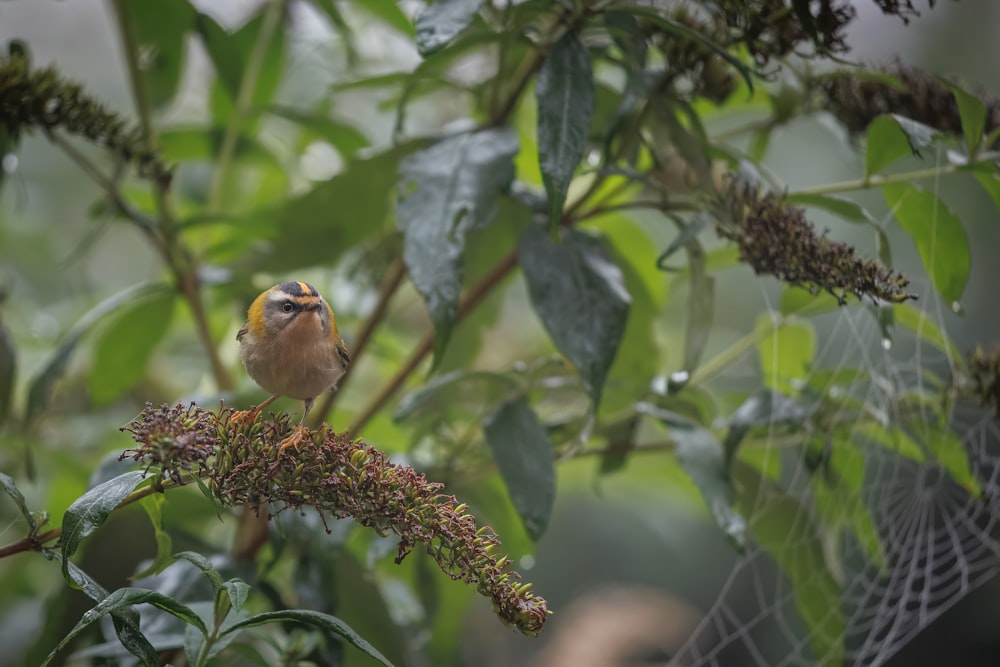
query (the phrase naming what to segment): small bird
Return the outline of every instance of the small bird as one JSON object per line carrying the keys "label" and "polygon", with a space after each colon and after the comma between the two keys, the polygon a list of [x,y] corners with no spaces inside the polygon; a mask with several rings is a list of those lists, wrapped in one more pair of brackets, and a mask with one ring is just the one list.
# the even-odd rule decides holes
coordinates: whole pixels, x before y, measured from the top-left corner
{"label": "small bird", "polygon": [[285,282],[270,288],[259,295],[249,307],[246,321],[236,336],[241,348],[241,358],[249,376],[272,396],[246,413],[240,413],[237,419],[248,418],[251,423],[263,409],[280,396],[304,400],[304,413],[294,432],[280,442],[279,453],[290,447],[297,447],[304,436],[306,418],[315,398],[324,391],[334,386],[346,371],[350,358],[347,348],[338,331],[333,311],[315,288],[304,282]]}

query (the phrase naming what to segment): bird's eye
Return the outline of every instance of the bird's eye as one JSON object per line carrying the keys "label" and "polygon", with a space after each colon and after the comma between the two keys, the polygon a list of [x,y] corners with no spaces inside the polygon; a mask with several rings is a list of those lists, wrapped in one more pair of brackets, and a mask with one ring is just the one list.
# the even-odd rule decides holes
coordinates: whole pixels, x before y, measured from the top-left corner
{"label": "bird's eye", "polygon": [[287,301],[282,304],[282,310],[287,313],[289,313],[293,311],[294,310],[294,306],[292,302],[288,301]]}

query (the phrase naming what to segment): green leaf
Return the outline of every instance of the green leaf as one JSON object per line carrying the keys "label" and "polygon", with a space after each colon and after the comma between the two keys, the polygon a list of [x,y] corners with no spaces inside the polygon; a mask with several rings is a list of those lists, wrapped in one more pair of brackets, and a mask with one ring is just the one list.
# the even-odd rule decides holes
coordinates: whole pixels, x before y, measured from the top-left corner
{"label": "green leaf", "polygon": [[787,202],[820,209],[835,215],[848,222],[869,224],[878,226],[872,215],[859,204],[847,199],[827,195],[808,193],[789,193],[786,197]]}
{"label": "green leaf", "polygon": [[218,597],[225,587],[225,583],[215,566],[204,556],[198,553],[189,551],[174,554],[174,560],[183,560],[189,562],[202,571],[210,583],[215,597]]}
{"label": "green leaf", "polygon": [[67,509],[64,515],[60,542],[64,576],[71,585],[75,585],[68,572],[69,560],[77,550],[81,542],[103,524],[112,511],[147,477],[143,471],[131,471],[90,489]]}
{"label": "green leaf", "polygon": [[777,392],[765,389],[747,398],[733,413],[729,422],[729,429],[723,444],[727,461],[732,459],[744,437],[754,428],[783,426],[802,427],[810,412],[796,400]]}
{"label": "green leaf", "polygon": [[953,92],[958,108],[963,132],[965,138],[967,151],[970,155],[976,152],[980,147],[986,126],[987,110],[982,100],[958,86],[944,79],[939,77],[940,82]]}
{"label": "green leaf", "polygon": [[162,286],[154,284],[140,284],[126,289],[106,299],[95,306],[81,317],[64,336],[54,353],[30,382],[29,387],[27,409],[27,417],[29,421],[41,413],[47,406],[53,386],[63,373],[74,350],[84,335],[96,324],[103,321],[117,309],[132,302],[146,293],[155,293],[161,290]]}
{"label": "green leaf", "polygon": [[[832,549],[828,548],[826,561],[829,568],[833,569],[840,565],[839,559],[843,551],[838,547],[844,530],[848,531],[867,554],[869,561],[877,567],[880,572],[885,572],[887,564],[885,551],[872,517],[864,501],[864,486],[865,458],[848,430],[839,429],[828,439],[820,439],[819,446],[827,448],[829,459],[822,474],[815,474],[810,477],[810,485],[818,512],[825,525],[824,532],[837,542]],[[842,571],[837,578],[843,582],[844,578]]]}
{"label": "green leaf", "polygon": [[20,512],[29,525],[31,530],[35,531],[37,527],[37,523],[36,518],[30,510],[24,497],[17,487],[12,477],[0,472],[0,487],[14,502]]}
{"label": "green leaf", "polygon": [[[219,155],[225,134],[225,127],[209,127],[196,129],[178,128],[167,130],[159,135],[163,157],[171,161],[213,161]],[[245,162],[265,165],[284,170],[282,163],[274,156],[272,152],[253,137],[244,135],[238,138],[234,151],[233,158]]]}
{"label": "green leaf", "polygon": [[222,636],[247,628],[275,622],[285,622],[302,623],[314,626],[334,634],[386,666],[393,667],[391,663],[377,650],[370,644],[358,635],[345,623],[336,617],[326,614],[309,610],[298,610],[292,609],[261,613],[234,624],[221,632]]}
{"label": "green leaf", "polygon": [[[114,591],[84,615],[76,625],[60,642],[47,658],[45,664],[49,663],[58,651],[65,647],[78,634],[105,615],[118,611],[127,609],[137,604],[149,604],[163,610],[200,630],[203,635],[207,633],[207,629],[199,616],[187,606],[159,592],[145,589],[128,587]],[[153,665],[159,664],[154,660]]]}
{"label": "green leaf", "polygon": [[626,289],[622,272],[612,261],[600,240],[576,230],[568,229],[564,231],[562,242],[557,244],[538,224],[526,229],[518,247],[517,256],[526,278],[532,305],[556,346],[577,368],[592,397],[595,407],[599,405],[604,383],[625,331],[631,298]]}
{"label": "green leaf", "polygon": [[669,428],[669,435],[676,444],[675,454],[681,467],[696,485],[717,524],[741,552],[746,546],[746,519],[734,509],[734,492],[727,459],[723,446],[711,433],[683,417],[649,404],[639,404],[636,409],[641,413],[657,418]]}
{"label": "green leaf", "polygon": [[[220,83],[232,102],[238,98],[248,60],[255,46],[269,6],[266,2],[259,13],[238,30],[230,34],[207,14],[199,13],[195,19],[195,26],[214,66]],[[253,93],[252,102],[255,107],[263,107],[272,100],[280,84],[284,69],[285,53],[285,31],[279,26],[267,49]]]}
{"label": "green leaf", "polygon": [[163,528],[162,508],[166,500],[165,494],[158,493],[142,499],[140,504],[146,512],[154,531],[154,536],[157,549],[152,562],[145,570],[133,576],[132,580],[139,580],[161,571],[175,560],[172,555],[172,540],[170,536]]}
{"label": "green leaf", "polygon": [[[111,610],[110,612],[117,637],[123,646],[142,661],[144,665],[151,667],[159,665],[159,657],[158,653],[141,631],[139,614],[131,606]],[[108,597],[108,592],[75,564],[67,562],[57,553],[47,549],[44,553],[48,559],[61,560],[72,584],[97,603]],[[46,663],[56,654],[58,648],[48,655]]]}
{"label": "green leaf", "polygon": [[480,405],[490,405],[517,390],[519,383],[508,375],[482,371],[454,371],[449,373],[433,377],[418,389],[408,394],[402,399],[393,416],[394,420],[398,422],[427,413],[439,414],[451,404],[472,397],[473,402]]}
{"label": "green leaf", "polygon": [[690,372],[697,368],[709,337],[714,316],[715,280],[706,271],[704,249],[697,240],[691,240],[686,245],[690,283],[687,307],[687,315],[685,329],[684,370]]}
{"label": "green leaf", "polygon": [[536,84],[537,114],[537,139],[541,172],[549,203],[549,224],[554,228],[558,225],[574,171],[583,157],[587,147],[589,131],[596,101],[594,82],[589,53],[576,32],[568,32],[554,46],[548,55],[538,75]]}
{"label": "green leaf", "polygon": [[96,341],[92,369],[88,379],[88,388],[91,399],[98,406],[109,403],[135,384],[143,375],[152,352],[165,335],[172,318],[176,295],[165,288],[161,291],[146,293],[137,297],[135,301],[124,306],[115,313]]}
{"label": "green leaf", "polygon": [[279,105],[272,105],[267,108],[267,112],[295,123],[312,132],[334,146],[343,158],[350,159],[360,150],[369,146],[369,142],[365,135],[351,125],[335,120],[328,114],[322,114],[314,112],[305,112],[297,108]]}
{"label": "green leaf", "polygon": [[9,417],[14,395],[17,366],[17,354],[14,339],[0,320],[0,428],[4,425]]}
{"label": "green leaf", "polygon": [[[765,386],[788,395],[796,395],[808,376],[816,350],[816,335],[813,327],[808,323],[792,319],[783,321],[768,335],[760,340],[757,345],[758,356]],[[758,326],[771,326],[770,316],[764,314],[758,321]]]}
{"label": "green leaf", "polygon": [[868,125],[866,132],[866,178],[876,174],[895,161],[913,153],[903,130],[890,116],[884,115],[878,117]]}
{"label": "green leaf", "polygon": [[385,24],[392,27],[403,35],[411,38],[415,36],[415,30],[413,24],[396,2],[372,2],[368,0],[357,0],[352,4],[358,9],[378,19]]}
{"label": "green leaf", "polygon": [[739,489],[739,505],[750,517],[750,532],[755,542],[770,555],[790,582],[797,610],[808,631],[809,640],[816,660],[813,664],[832,667],[843,664],[844,648],[843,640],[846,629],[839,586],[827,567],[818,531],[807,510],[773,483],[761,477],[758,471],[735,460],[732,469],[732,476]]}
{"label": "green leaf", "polygon": [[894,304],[892,307],[894,323],[909,329],[923,340],[939,348],[947,354],[951,363],[961,366],[964,365],[964,357],[946,332],[940,328],[932,317],[928,313],[909,304]]}
{"label": "green leaf", "polygon": [[145,81],[145,87],[154,105],[162,107],[172,100],[177,90],[183,70],[187,34],[194,26],[195,12],[190,2],[173,0],[124,0],[127,7],[125,14],[133,25],[142,63],[141,73]]}
{"label": "green leaf", "polygon": [[931,424],[922,422],[909,425],[909,431],[913,437],[926,446],[934,458],[950,475],[954,480],[973,496],[977,498],[982,495],[982,489],[972,470],[968,452],[965,445],[959,436],[946,426]]}
{"label": "green leaf", "polygon": [[355,160],[349,163],[345,170],[326,181],[317,184],[312,190],[289,200],[273,214],[273,222],[253,249],[240,258],[238,267],[247,272],[266,272],[283,273],[310,266],[332,264],[346,251],[383,230],[390,211],[390,197],[396,182],[395,172],[400,158],[415,148],[409,143],[364,160]]}
{"label": "green leaf", "polygon": [[926,461],[927,456],[924,448],[898,427],[886,424],[866,421],[853,426],[850,430],[850,437],[853,443],[860,444],[869,443],[883,448],[894,453],[919,463]]}
{"label": "green leaf", "polygon": [[491,129],[451,137],[405,159],[400,165],[397,212],[397,226],[404,234],[404,260],[413,284],[423,297],[436,330],[435,363],[439,362],[448,340],[458,304],[462,284],[463,258],[466,231],[491,223],[495,214],[498,195],[509,187],[514,175],[513,158],[519,148],[516,135],[508,129]]}
{"label": "green leaf", "polygon": [[990,197],[996,210],[1000,211],[1000,171],[995,170],[987,173],[977,171],[973,173],[973,177],[977,180]]}
{"label": "green leaf", "polygon": [[511,500],[532,540],[537,541],[543,534],[550,518],[555,498],[555,477],[553,448],[547,433],[524,396],[501,404],[499,409],[482,422],[486,440],[507,487]]}
{"label": "green leaf", "polygon": [[970,273],[970,251],[968,238],[961,220],[932,192],[921,190],[905,183],[882,185],[883,194],[891,211],[899,224],[913,239],[933,285],[937,291],[949,305],[959,304]]}
{"label": "green leaf", "polygon": [[417,17],[415,24],[416,30],[415,39],[418,52],[425,57],[444,47],[466,28],[470,25],[484,0],[437,0],[432,4],[426,6]]}
{"label": "green leaf", "polygon": [[782,291],[780,306],[781,315],[788,315],[811,316],[839,310],[840,304],[834,296],[824,291],[814,294],[807,289],[787,284]]}

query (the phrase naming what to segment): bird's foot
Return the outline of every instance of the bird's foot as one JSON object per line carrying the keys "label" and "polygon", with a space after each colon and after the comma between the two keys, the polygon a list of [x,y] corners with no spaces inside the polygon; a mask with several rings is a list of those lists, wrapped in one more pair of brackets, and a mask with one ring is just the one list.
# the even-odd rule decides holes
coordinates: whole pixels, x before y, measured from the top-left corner
{"label": "bird's foot", "polygon": [[306,429],[301,423],[295,427],[293,432],[279,443],[278,453],[279,457],[285,450],[290,448],[297,449],[299,445],[306,437]]}
{"label": "bird's foot", "polygon": [[256,407],[250,410],[236,410],[231,413],[229,419],[230,423],[237,427],[241,427],[252,424],[257,418],[260,413],[259,409]]}

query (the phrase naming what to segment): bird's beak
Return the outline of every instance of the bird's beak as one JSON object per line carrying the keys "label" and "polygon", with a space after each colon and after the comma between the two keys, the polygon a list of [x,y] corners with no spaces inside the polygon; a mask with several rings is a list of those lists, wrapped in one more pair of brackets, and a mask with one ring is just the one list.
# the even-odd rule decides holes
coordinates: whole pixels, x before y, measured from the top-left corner
{"label": "bird's beak", "polygon": [[302,307],[304,311],[318,311],[321,307],[321,303],[317,301],[318,302],[312,302],[304,304]]}

